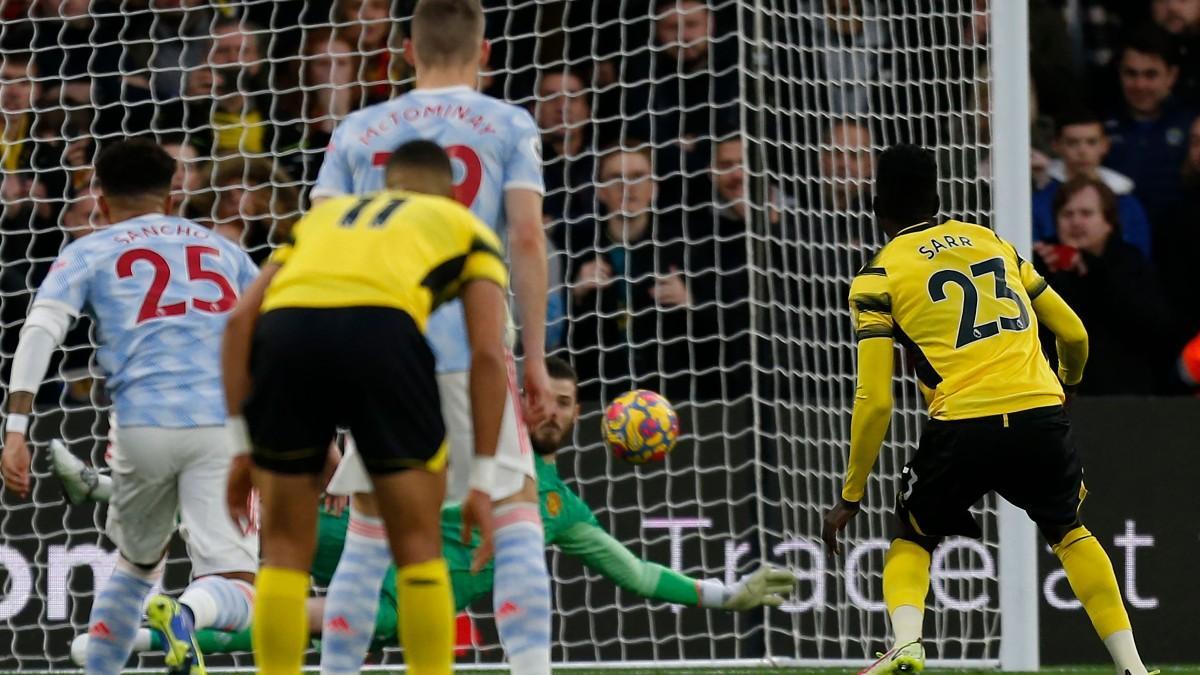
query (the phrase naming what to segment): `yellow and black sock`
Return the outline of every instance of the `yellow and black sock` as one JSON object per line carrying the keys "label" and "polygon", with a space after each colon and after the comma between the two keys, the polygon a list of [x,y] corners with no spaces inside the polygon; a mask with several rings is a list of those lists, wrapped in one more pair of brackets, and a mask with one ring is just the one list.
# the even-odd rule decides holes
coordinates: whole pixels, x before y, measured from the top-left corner
{"label": "yellow and black sock", "polygon": [[264,675],[295,675],[301,671],[303,656],[308,640],[308,617],[306,609],[306,601],[309,594],[309,574],[303,571],[277,567],[264,567],[258,573],[256,583],[256,598],[254,607],[252,627],[252,642],[258,672]]}
{"label": "yellow and black sock", "polygon": [[455,618],[454,605],[447,564],[444,559],[440,558],[425,562],[406,566],[398,570],[397,577],[398,610],[400,627],[400,640],[409,674],[417,675],[448,675],[452,672],[454,656]]}

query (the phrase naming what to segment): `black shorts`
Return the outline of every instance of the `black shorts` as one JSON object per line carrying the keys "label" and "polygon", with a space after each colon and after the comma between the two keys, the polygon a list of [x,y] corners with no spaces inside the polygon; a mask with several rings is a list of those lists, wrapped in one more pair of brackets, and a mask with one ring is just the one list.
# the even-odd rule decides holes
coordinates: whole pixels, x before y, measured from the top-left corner
{"label": "black shorts", "polygon": [[902,530],[912,525],[918,534],[938,538],[955,534],[979,538],[981,529],[968,510],[986,494],[994,491],[1027,513],[1043,532],[1061,531],[1075,524],[1084,494],[1082,464],[1071,442],[1069,421],[1060,405],[982,418],[949,421],[927,420],[916,454],[903,470],[897,511]]}
{"label": "black shorts", "polygon": [[339,426],[351,430],[367,471],[375,475],[413,468],[439,469],[445,460],[445,434],[436,379],[434,355],[413,319],[402,310],[378,307],[349,307],[324,309],[286,308],[269,311],[258,319],[251,356],[252,387],[244,411],[253,445],[252,456],[257,466],[274,472],[290,474],[318,473],[325,467],[328,448]]}

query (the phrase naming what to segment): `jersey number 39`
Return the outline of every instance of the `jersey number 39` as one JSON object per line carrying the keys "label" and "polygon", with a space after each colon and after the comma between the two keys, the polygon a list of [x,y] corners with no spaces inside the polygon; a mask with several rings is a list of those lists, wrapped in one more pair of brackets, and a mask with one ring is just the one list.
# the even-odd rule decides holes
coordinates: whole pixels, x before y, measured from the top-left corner
{"label": "jersey number 39", "polygon": [[942,269],[933,274],[928,281],[928,291],[931,299],[936,303],[947,299],[945,286],[952,283],[962,288],[963,306],[959,321],[956,349],[964,347],[974,342],[995,336],[1001,331],[1022,331],[1029,327],[1029,317],[1027,309],[1019,294],[1007,285],[1003,258],[996,257],[973,264],[970,268],[972,276],[981,277],[990,274],[995,278],[995,299],[1005,298],[1013,301],[1019,311],[1018,317],[1000,317],[996,320],[976,324],[980,294],[971,278],[962,272],[954,269]]}
{"label": "jersey number 39", "polygon": [[[445,151],[452,161],[457,160],[463,165],[463,174],[453,185],[453,198],[467,208],[471,208],[480,190],[484,174],[484,167],[481,159],[474,149],[469,146],[460,144],[445,147]],[[391,153],[380,152],[373,155],[372,162],[374,166],[386,166]]]}

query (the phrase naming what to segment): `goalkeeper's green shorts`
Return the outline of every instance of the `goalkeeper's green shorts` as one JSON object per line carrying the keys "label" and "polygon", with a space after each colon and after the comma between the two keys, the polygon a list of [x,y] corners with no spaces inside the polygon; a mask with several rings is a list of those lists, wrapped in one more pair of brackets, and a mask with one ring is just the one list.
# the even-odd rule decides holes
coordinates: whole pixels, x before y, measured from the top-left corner
{"label": "goalkeeper's green shorts", "polygon": [[[385,647],[396,647],[398,643],[398,620],[397,601],[394,589],[395,575],[393,568],[385,580],[377,612],[371,650],[377,651]],[[489,570],[475,576],[468,571],[450,573],[456,610],[462,612],[472,601],[491,593],[493,576]]]}

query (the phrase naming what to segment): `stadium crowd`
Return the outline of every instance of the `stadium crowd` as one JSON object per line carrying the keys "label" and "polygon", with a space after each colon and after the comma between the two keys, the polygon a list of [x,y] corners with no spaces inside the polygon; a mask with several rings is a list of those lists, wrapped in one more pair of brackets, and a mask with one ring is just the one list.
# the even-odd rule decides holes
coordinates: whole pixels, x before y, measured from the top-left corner
{"label": "stadium crowd", "polygon": [[[797,84],[818,128],[795,131],[789,139],[804,155],[772,167],[793,177],[777,185],[742,166],[747,156],[771,163],[772,143],[747,148],[751,92],[740,90],[738,2],[711,0],[652,0],[618,3],[520,3],[486,0],[489,36],[496,40],[484,91],[530,107],[542,130],[546,188],[545,221],[553,249],[549,347],[567,352],[580,375],[581,398],[597,400],[638,384],[679,398],[736,400],[751,391],[754,372],[785,366],[770,343],[774,314],[753,307],[788,304],[789,335],[803,335],[811,370],[849,370],[849,360],[810,344],[832,340],[848,351],[847,281],[879,242],[870,223],[872,152],[895,139],[877,120],[905,108],[895,102],[920,65],[885,56],[902,36],[903,26],[874,11],[888,3],[801,1],[804,51],[785,67],[809,74]],[[260,261],[304,209],[333,127],[350,112],[401,93],[413,83],[399,47],[414,0],[340,0],[245,3],[178,0],[12,0],[3,4],[0,160],[3,213],[0,219],[0,349],[7,369],[31,297],[63,243],[101,225],[89,172],[97,147],[109,139],[149,134],[180,160],[175,186],[179,211],[240,242]],[[1188,260],[1200,249],[1200,0],[1030,0],[1034,262],[1084,318],[1094,346],[1083,394],[1188,394],[1200,377],[1200,358],[1180,359],[1200,328],[1200,309]],[[941,79],[978,84],[987,78],[985,0],[938,0],[952,9],[975,8],[962,26],[942,27],[958,39]],[[987,155],[943,161],[945,218],[987,212]],[[987,146],[987,86],[982,86],[956,116],[976,121],[937,129],[944,146]],[[74,383],[69,395],[86,401],[91,343],[85,321],[69,340],[62,367]]]}

